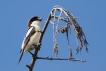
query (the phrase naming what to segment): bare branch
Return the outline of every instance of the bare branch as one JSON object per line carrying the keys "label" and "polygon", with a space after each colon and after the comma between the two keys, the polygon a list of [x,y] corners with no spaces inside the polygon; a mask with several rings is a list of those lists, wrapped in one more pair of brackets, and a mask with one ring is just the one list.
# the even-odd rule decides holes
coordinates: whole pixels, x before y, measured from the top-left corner
{"label": "bare branch", "polygon": [[[69,11],[65,9],[60,6],[54,6],[54,7],[51,12],[51,16],[54,20],[55,18],[55,23],[54,21],[51,23],[58,24],[59,22],[56,22],[56,20],[57,18],[57,21],[60,20],[61,20],[67,23],[67,25],[65,26],[60,27],[62,28],[56,29],[56,30],[54,35],[52,35],[56,37],[54,38],[55,40],[57,35],[61,30],[61,33],[65,33],[66,32],[67,39],[68,41],[68,45],[71,46],[70,44],[69,37],[69,29],[71,25],[74,29],[76,36],[76,41],[77,45],[76,52],[77,53],[81,52],[83,45],[86,46],[86,50],[88,53],[88,48],[87,47],[88,43],[84,34],[81,27],[80,26],[77,22],[76,19],[78,17],[74,17]],[[56,10],[60,12],[60,15],[58,16],[57,16],[53,13],[56,13]],[[62,14],[63,12],[65,14],[67,18],[62,17],[61,13]],[[77,44],[80,43],[80,46]],[[56,25],[56,27],[57,27],[57,26]],[[66,29],[65,30],[65,28],[66,28]],[[57,31],[58,31],[58,32],[57,33]]]}
{"label": "bare branch", "polygon": [[47,58],[43,57],[37,57],[37,59],[41,59],[48,60],[67,60],[76,59],[74,58],[69,58],[71,59],[67,58],[53,58],[45,57]]}
{"label": "bare branch", "polygon": [[73,58],[55,58],[43,57],[37,57],[37,59],[50,60],[70,60],[76,62],[74,61],[86,62],[86,60],[81,60]]}
{"label": "bare branch", "polygon": [[51,17],[54,18],[65,21],[66,22],[69,24],[71,23],[65,18],[64,18],[57,16],[52,15]]}

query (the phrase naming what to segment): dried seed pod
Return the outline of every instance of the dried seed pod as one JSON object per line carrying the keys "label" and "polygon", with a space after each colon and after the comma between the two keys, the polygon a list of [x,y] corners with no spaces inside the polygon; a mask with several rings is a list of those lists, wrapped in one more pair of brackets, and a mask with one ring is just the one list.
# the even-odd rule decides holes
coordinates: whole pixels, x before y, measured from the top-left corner
{"label": "dried seed pod", "polygon": [[72,55],[72,48],[70,46],[70,50],[69,48],[70,52],[70,54],[69,54],[71,59]]}
{"label": "dried seed pod", "polygon": [[86,51],[88,54],[88,49],[86,45]]}
{"label": "dried seed pod", "polygon": [[80,51],[78,45],[76,49],[76,54],[80,53],[78,52]]}
{"label": "dried seed pod", "polygon": [[56,44],[58,43],[54,44],[54,54],[55,52],[57,57],[58,52],[58,44]]}
{"label": "dried seed pod", "polygon": [[61,33],[63,33],[67,32],[67,26],[63,26],[61,29]]}

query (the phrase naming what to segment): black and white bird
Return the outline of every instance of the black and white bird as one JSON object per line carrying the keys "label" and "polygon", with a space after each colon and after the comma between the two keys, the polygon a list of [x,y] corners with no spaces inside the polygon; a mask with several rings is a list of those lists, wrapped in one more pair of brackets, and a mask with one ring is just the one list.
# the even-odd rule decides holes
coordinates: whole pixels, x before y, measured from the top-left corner
{"label": "black and white bird", "polygon": [[42,19],[43,18],[37,17],[39,16],[36,16],[32,17],[30,20],[29,18],[28,25],[28,30],[25,37],[24,38],[23,42],[22,43],[21,52],[20,50],[21,55],[19,60],[18,63],[19,64],[24,53],[26,52],[30,52],[32,50],[36,49],[39,44],[40,44],[39,41],[41,34],[40,30],[41,31],[40,27]]}

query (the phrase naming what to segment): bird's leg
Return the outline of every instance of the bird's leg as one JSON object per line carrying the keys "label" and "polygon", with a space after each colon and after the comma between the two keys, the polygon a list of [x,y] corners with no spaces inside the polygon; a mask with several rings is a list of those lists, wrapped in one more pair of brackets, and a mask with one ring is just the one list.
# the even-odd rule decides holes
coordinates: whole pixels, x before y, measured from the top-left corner
{"label": "bird's leg", "polygon": [[34,54],[33,53],[29,51],[29,52],[32,56],[33,58]]}

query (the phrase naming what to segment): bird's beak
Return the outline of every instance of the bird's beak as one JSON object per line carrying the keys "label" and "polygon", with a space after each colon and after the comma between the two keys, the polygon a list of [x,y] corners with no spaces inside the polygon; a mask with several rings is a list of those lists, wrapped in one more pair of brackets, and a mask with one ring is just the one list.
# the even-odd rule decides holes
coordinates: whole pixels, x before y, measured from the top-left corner
{"label": "bird's beak", "polygon": [[39,18],[39,21],[42,21],[42,18]]}

